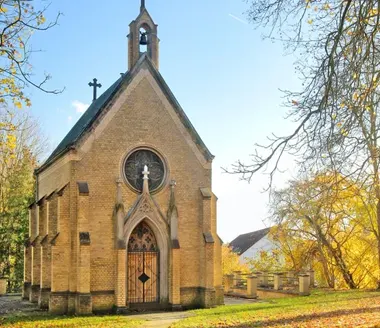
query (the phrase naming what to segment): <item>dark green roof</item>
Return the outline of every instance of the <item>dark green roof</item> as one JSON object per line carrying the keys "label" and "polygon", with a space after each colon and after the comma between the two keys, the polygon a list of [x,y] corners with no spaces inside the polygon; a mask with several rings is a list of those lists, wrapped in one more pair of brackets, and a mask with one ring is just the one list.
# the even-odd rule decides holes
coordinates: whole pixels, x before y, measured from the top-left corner
{"label": "dark green roof", "polygon": [[212,160],[214,157],[207,148],[193,126],[169,88],[163,78],[149,58],[146,54],[143,54],[132,70],[123,75],[97,99],[92,103],[82,116],[44,163],[36,172],[39,173],[51,164],[57,159],[71,149],[97,118],[101,112],[120,89],[121,85],[125,83],[129,83],[137,73],[139,68],[145,60],[148,64],[149,68],[157,82],[161,87],[166,96],[175,109],[182,122],[189,131],[193,139],[204,155],[207,160]]}
{"label": "dark green roof", "polygon": [[91,104],[78,121],[60,143],[57,147],[52,153],[49,157],[44,164],[44,166],[52,161],[57,157],[69,149],[79,138],[86,129],[98,115],[101,110],[115,92],[122,80],[120,77],[116,82]]}

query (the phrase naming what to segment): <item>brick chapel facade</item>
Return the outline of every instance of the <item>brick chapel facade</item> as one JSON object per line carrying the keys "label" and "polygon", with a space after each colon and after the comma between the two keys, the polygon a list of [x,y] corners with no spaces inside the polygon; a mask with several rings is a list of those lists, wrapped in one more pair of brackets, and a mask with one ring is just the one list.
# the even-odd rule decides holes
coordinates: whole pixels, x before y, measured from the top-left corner
{"label": "brick chapel facade", "polygon": [[[223,303],[221,263],[221,242],[216,232],[216,198],[211,189],[213,156],[204,144],[159,72],[159,41],[155,24],[142,1],[140,14],[130,25],[128,70],[111,87],[95,100],[43,165],[36,172],[36,202],[30,206],[29,238],[25,247],[25,264],[23,297],[56,314],[74,313],[81,314],[138,308],[174,308],[209,307]],[[146,51],[141,53],[141,46],[146,44]]]}

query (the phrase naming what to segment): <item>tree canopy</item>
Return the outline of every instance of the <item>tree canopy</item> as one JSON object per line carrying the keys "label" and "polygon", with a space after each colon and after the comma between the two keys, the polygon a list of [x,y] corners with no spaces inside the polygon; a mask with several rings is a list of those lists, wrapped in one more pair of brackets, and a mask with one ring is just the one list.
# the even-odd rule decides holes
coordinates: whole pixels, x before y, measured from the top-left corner
{"label": "tree canopy", "polygon": [[[370,0],[332,0],[328,1],[312,0],[249,0],[248,18],[257,27],[269,27],[270,32],[266,36],[271,39],[280,41],[297,58],[295,67],[302,84],[300,90],[285,90],[286,105],[289,109],[287,118],[294,122],[294,131],[288,135],[280,136],[273,134],[267,145],[258,145],[253,155],[251,163],[238,162],[233,166],[232,173],[239,174],[248,181],[256,172],[265,171],[270,173],[270,186],[284,154],[291,154],[296,159],[300,172],[311,175],[328,169],[339,173],[340,179],[349,179],[376,197],[368,200],[376,204],[375,220],[372,224],[374,233],[378,241],[377,248],[378,267],[380,267],[380,202],[379,144],[380,78],[380,50],[378,46],[380,39],[380,10],[378,1]],[[372,203],[366,205],[371,207]]]}

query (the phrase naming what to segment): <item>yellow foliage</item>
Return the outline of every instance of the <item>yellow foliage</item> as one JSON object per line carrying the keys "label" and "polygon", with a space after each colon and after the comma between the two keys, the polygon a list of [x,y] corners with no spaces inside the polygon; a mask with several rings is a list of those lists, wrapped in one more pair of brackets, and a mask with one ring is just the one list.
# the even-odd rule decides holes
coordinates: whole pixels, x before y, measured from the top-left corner
{"label": "yellow foliage", "polygon": [[237,253],[233,252],[231,248],[227,245],[223,245],[222,248],[222,261],[223,275],[233,274],[234,271],[237,271],[248,272],[248,266],[240,263],[239,260],[239,256]]}
{"label": "yellow foliage", "polygon": [[348,287],[347,277],[343,276],[343,271],[352,276],[353,285],[362,288],[375,288],[380,273],[378,268],[376,248],[377,240],[374,232],[376,228],[376,207],[371,194],[351,181],[333,172],[316,175],[313,179],[292,182],[290,187],[280,192],[276,192],[277,201],[273,204],[274,216],[281,219],[280,223],[276,228],[272,228],[272,234],[280,246],[281,251],[285,264],[285,268],[298,271],[307,269],[311,267],[315,270],[317,280],[319,285],[340,288]]}

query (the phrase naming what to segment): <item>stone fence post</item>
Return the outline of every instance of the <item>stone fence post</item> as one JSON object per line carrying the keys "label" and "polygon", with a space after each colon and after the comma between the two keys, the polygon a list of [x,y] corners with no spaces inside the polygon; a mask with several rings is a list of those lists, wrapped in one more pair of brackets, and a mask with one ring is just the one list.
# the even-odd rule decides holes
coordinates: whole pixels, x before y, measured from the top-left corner
{"label": "stone fence post", "polygon": [[264,287],[268,287],[268,272],[264,271],[263,273],[262,271],[262,284]]}
{"label": "stone fence post", "polygon": [[275,273],[274,276],[274,290],[278,290],[282,289],[282,273]]}
{"label": "stone fence post", "polygon": [[310,279],[310,288],[313,288],[315,285],[315,275],[314,270],[308,270],[306,273],[309,275]]}
{"label": "stone fence post", "polygon": [[3,278],[0,278],[0,296],[2,296],[6,294],[7,284],[7,280]]}
{"label": "stone fence post", "polygon": [[300,274],[299,277],[299,295],[304,296],[310,295],[310,290],[309,286],[310,282],[310,278],[309,275],[305,274]]}
{"label": "stone fence post", "polygon": [[258,280],[257,276],[248,276],[247,279],[247,297],[250,298],[256,298],[257,296],[257,288]]}
{"label": "stone fence post", "polygon": [[233,291],[234,280],[234,275],[230,274],[231,275],[225,275],[224,278],[224,291],[225,293],[229,293]]}

